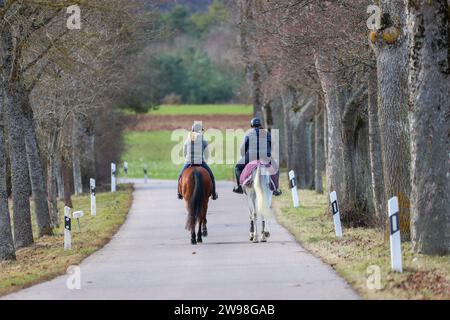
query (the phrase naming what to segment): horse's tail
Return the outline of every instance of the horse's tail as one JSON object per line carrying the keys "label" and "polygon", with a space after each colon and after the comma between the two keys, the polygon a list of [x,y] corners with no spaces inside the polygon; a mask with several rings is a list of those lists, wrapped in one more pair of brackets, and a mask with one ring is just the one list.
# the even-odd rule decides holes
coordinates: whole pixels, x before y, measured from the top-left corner
{"label": "horse's tail", "polygon": [[256,196],[256,211],[266,218],[271,216],[272,214],[269,204],[268,199],[271,195],[269,184],[261,179],[261,166],[258,164],[253,184]]}
{"label": "horse's tail", "polygon": [[193,191],[188,203],[188,213],[189,211],[186,227],[187,230],[194,231],[197,221],[200,216],[203,204],[204,197],[203,188],[203,181],[202,176],[200,172],[194,169],[192,177],[193,181]]}

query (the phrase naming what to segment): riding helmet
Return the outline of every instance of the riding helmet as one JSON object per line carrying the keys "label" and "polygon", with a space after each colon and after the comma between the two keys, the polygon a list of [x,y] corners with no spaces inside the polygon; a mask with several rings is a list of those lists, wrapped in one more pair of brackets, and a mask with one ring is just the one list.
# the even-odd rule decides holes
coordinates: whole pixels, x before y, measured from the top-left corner
{"label": "riding helmet", "polygon": [[203,131],[202,122],[194,122],[193,126],[192,127],[192,132],[194,132],[201,133],[199,132]]}
{"label": "riding helmet", "polygon": [[254,128],[260,128],[262,126],[261,121],[259,117],[256,117],[252,119],[250,125],[251,123],[251,127]]}

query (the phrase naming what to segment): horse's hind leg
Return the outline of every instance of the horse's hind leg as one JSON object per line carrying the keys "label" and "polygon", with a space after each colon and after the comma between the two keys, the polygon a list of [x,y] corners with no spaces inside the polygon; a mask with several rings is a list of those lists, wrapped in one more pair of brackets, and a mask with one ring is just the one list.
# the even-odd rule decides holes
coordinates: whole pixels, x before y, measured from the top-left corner
{"label": "horse's hind leg", "polygon": [[253,240],[255,229],[255,227],[254,222],[251,215],[250,216],[250,241],[254,241]]}
{"label": "horse's hind leg", "polygon": [[206,218],[202,224],[202,235],[203,237],[207,237],[208,236],[207,225],[207,220]]}
{"label": "horse's hind leg", "polygon": [[267,221],[264,220],[263,223],[263,232],[266,238],[269,238],[270,237],[270,233],[268,228]]}
{"label": "horse's hind leg", "polygon": [[261,238],[261,242],[266,242],[268,237],[270,237],[270,234],[268,230],[267,231],[267,226],[266,222],[264,218],[262,218],[262,229]]}
{"label": "horse's hind leg", "polygon": [[203,205],[201,217],[199,221],[198,238],[199,240],[200,238],[200,242],[202,241],[202,237],[207,237],[208,234],[206,225],[207,223],[207,218],[208,203],[207,203]]}
{"label": "horse's hind leg", "polygon": [[255,243],[259,242],[258,241],[257,224],[257,216],[256,212],[251,214],[251,231],[253,228],[253,232],[251,232],[250,242],[251,241],[253,241]]}
{"label": "horse's hind leg", "polygon": [[191,230],[191,243],[192,245],[196,245],[197,243],[195,231],[195,225],[192,232]]}
{"label": "horse's hind leg", "polygon": [[198,243],[202,243],[202,231],[201,233],[202,229],[201,230],[202,226],[202,222],[200,220],[199,224],[197,236],[197,241]]}

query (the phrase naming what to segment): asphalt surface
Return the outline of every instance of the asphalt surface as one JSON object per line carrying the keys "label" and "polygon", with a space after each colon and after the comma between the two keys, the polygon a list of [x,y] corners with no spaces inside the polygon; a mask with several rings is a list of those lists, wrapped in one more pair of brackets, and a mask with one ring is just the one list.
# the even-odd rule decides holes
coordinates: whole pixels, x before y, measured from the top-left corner
{"label": "asphalt surface", "polygon": [[134,201],[127,220],[110,243],[81,263],[81,289],[67,289],[68,274],[4,297],[4,299],[172,299],[180,300],[195,299],[209,300],[222,299],[359,299],[353,289],[328,266],[302,248],[287,231],[274,221],[268,222],[271,235],[267,243],[249,243],[249,222],[247,205],[244,196],[232,193],[232,183],[218,182],[219,201],[211,201],[208,216],[208,236],[201,245],[190,245],[190,234],[184,229],[186,218],[184,203],[176,198],[176,182],[152,180],[147,185],[140,180],[133,180],[135,186]]}

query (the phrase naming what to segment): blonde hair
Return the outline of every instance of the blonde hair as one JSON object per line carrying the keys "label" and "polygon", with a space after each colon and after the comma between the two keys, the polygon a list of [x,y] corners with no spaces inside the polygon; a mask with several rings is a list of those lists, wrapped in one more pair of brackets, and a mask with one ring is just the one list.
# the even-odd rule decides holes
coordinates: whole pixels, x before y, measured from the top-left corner
{"label": "blonde hair", "polygon": [[192,141],[192,142],[196,140],[201,133],[195,132],[191,132],[193,131],[189,132],[188,136],[188,140]]}

